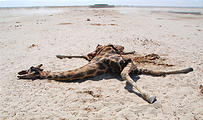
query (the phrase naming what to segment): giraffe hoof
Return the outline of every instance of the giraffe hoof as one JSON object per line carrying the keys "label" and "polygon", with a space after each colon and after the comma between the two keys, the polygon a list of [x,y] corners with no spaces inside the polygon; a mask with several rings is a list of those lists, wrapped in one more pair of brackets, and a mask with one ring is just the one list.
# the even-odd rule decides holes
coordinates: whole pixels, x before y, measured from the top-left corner
{"label": "giraffe hoof", "polygon": [[156,96],[152,96],[152,98],[151,96],[148,102],[151,104],[153,104],[156,100]]}

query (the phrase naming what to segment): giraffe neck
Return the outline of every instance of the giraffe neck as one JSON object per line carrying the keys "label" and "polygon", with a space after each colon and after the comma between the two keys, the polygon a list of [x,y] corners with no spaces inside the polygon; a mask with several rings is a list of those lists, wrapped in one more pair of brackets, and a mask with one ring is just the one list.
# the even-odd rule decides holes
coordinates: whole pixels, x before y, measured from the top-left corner
{"label": "giraffe neck", "polygon": [[105,69],[100,69],[101,66],[99,64],[95,63],[90,63],[80,68],[73,70],[65,71],[61,72],[57,72],[43,71],[40,76],[41,79],[45,79],[60,80],[66,80],[70,81],[74,80],[83,79],[90,77],[94,77],[98,75],[100,75],[106,73],[107,70]]}

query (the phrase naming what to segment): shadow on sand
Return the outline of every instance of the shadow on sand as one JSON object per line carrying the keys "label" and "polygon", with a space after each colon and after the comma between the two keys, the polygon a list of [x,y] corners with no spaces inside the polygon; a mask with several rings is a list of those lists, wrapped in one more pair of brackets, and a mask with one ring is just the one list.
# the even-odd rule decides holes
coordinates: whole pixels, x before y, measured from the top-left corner
{"label": "shadow on sand", "polygon": [[[54,80],[58,82],[73,83],[80,83],[90,80],[95,81],[106,80],[111,79],[115,79],[115,78],[120,81],[124,81],[121,77],[117,75],[107,74],[102,74],[104,75],[101,75],[91,78],[92,77],[88,78],[82,79],[70,81],[56,80]],[[140,97],[144,100],[148,102],[141,94],[135,91],[134,90],[132,85],[128,82],[126,82],[126,86],[124,87],[128,92],[133,93]],[[130,75],[134,82],[136,83],[140,78],[139,76],[135,75]]]}

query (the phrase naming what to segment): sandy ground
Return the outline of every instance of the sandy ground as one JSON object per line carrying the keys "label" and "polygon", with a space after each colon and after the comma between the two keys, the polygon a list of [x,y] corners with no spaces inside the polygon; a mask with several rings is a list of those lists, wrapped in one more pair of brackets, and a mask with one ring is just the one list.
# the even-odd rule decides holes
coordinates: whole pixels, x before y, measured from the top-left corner
{"label": "sandy ground", "polygon": [[[167,13],[168,10],[191,11],[199,11],[203,12],[203,9],[153,8],[117,8],[101,9],[79,8],[42,8],[38,9],[0,9],[0,101],[0,119],[68,119],[72,120],[77,119],[111,119],[142,120],[146,119],[163,120],[203,120],[203,96],[199,91],[199,85],[203,83],[203,15],[196,15]],[[33,65],[37,65],[43,62],[45,70],[58,71],[73,69],[86,64],[87,62],[81,59],[66,59],[60,60],[54,56],[58,54],[73,55],[83,55],[94,50],[97,44],[110,44],[108,43],[124,45],[126,51],[136,51],[141,54],[155,53],[166,59],[166,63],[174,64],[176,66],[167,68],[150,66],[151,69],[162,70],[166,70],[193,67],[195,71],[188,74],[175,75],[171,75],[164,77],[154,77],[141,75],[136,84],[149,93],[157,96],[157,101],[153,104],[149,104],[141,98],[135,92],[129,92],[126,87],[126,82],[121,80],[118,76],[104,75],[81,82],[66,83],[46,80],[18,80],[16,76],[18,71],[28,68]],[[91,21],[86,21],[88,17]]]}

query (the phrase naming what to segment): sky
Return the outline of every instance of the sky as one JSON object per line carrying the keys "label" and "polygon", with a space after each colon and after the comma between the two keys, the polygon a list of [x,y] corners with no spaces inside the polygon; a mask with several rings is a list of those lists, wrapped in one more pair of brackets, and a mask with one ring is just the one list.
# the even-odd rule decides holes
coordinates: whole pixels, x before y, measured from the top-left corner
{"label": "sky", "polygon": [[0,0],[0,7],[21,7],[38,6],[73,6],[88,5],[97,4],[99,3],[115,5],[127,5],[144,6],[170,6],[187,7],[203,7],[203,0]]}

